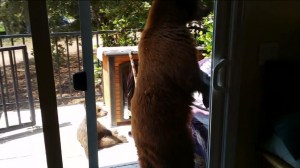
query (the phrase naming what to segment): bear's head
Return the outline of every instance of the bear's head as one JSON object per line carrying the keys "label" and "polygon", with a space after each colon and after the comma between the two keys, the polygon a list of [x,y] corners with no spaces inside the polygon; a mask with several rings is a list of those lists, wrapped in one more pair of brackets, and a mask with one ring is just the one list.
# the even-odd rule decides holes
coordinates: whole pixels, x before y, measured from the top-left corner
{"label": "bear's head", "polygon": [[212,11],[213,7],[213,1],[211,0],[172,0],[176,5],[182,13],[180,13],[180,14],[184,15],[187,22],[195,20],[199,20],[206,16]]}
{"label": "bear's head", "polygon": [[106,116],[108,113],[107,111],[103,110],[101,106],[100,105],[96,105],[96,114],[97,118]]}
{"label": "bear's head", "polygon": [[[102,117],[107,116],[108,112],[104,110],[103,110],[101,106],[96,104],[96,117],[98,118]],[[86,109],[86,105],[84,102],[84,106]]]}
{"label": "bear's head", "polygon": [[196,20],[201,20],[202,18],[207,16],[213,9],[213,1],[211,0],[154,0],[154,4],[153,2],[151,9],[152,8],[151,13],[153,18],[152,18],[151,22],[153,21],[157,22],[158,20],[162,22],[174,22],[182,24],[185,24],[191,21]]}

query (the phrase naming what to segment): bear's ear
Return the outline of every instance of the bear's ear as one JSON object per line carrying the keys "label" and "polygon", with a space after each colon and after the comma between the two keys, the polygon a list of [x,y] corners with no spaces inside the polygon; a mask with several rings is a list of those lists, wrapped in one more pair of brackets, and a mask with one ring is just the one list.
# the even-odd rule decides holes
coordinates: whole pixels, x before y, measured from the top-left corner
{"label": "bear's ear", "polygon": [[[174,0],[170,2],[172,3],[176,3],[176,6],[183,12],[180,14],[186,15],[186,21],[199,20],[200,20],[204,17],[208,16],[208,15],[213,9],[213,0]],[[157,0],[159,1],[161,0]]]}
{"label": "bear's ear", "polygon": [[214,5],[214,1],[212,0],[198,0],[197,6],[197,10],[195,11],[195,15],[196,19],[202,19],[204,17],[208,16],[210,12],[211,13],[213,11]]}

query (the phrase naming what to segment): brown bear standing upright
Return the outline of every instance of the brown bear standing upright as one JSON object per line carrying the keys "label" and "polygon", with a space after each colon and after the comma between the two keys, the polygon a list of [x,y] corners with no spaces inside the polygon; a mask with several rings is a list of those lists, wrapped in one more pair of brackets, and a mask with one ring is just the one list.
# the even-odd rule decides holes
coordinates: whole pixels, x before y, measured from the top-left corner
{"label": "brown bear standing upright", "polygon": [[199,0],[154,0],[150,10],[146,25],[141,37],[139,44],[139,69],[136,88],[132,101],[132,133],[137,149],[141,168],[194,168],[194,144],[189,126],[191,114],[190,106],[193,100],[192,93],[197,90],[207,95],[209,91],[201,80],[201,74],[197,63],[195,42],[186,26],[187,22],[204,17],[212,10]]}

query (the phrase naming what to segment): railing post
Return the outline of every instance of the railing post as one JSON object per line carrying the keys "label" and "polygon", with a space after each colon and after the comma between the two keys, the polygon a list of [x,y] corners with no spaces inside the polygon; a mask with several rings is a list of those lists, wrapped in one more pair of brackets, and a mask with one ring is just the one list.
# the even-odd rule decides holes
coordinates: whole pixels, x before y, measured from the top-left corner
{"label": "railing post", "polygon": [[31,81],[30,72],[29,65],[30,67],[28,57],[27,48],[25,45],[23,50],[23,56],[25,71],[25,75],[27,90],[28,97],[29,101],[29,105],[30,113],[31,117],[30,118],[32,122],[32,126],[36,125],[36,121],[34,105],[34,101],[32,93]]}

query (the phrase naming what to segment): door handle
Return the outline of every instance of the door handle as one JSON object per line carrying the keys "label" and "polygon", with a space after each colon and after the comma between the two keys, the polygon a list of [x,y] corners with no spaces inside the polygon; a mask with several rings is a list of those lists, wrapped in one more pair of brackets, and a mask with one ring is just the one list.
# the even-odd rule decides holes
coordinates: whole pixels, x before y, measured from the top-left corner
{"label": "door handle", "polygon": [[218,91],[223,91],[225,88],[225,75],[222,75],[225,73],[220,73],[223,71],[221,70],[225,68],[227,62],[226,59],[221,59],[219,63],[217,63],[217,64],[213,70],[213,88]]}

